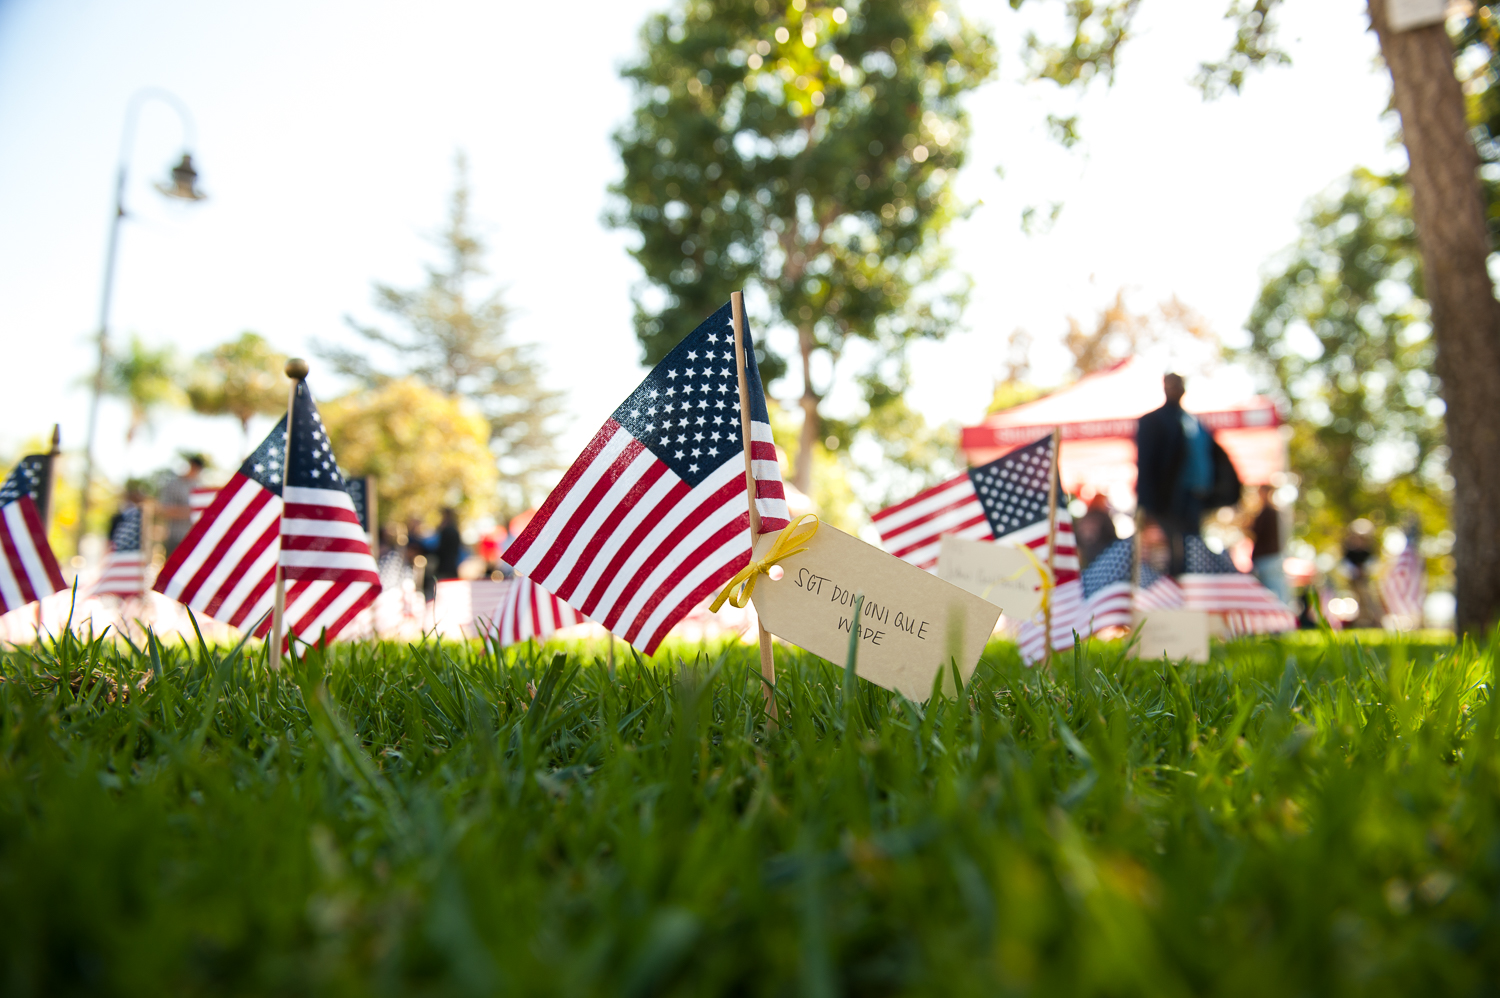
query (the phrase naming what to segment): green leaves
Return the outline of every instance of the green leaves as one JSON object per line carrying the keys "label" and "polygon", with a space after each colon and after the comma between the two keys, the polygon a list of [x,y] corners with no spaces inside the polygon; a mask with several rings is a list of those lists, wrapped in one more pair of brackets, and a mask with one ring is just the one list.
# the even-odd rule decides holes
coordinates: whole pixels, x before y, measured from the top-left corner
{"label": "green leaves", "polygon": [[1424,533],[1435,534],[1446,526],[1447,476],[1440,384],[1432,372],[1435,353],[1410,210],[1410,193],[1402,178],[1358,169],[1347,181],[1310,203],[1298,243],[1274,266],[1246,325],[1252,339],[1235,357],[1260,372],[1269,389],[1285,399],[1292,429],[1291,465],[1302,476],[1304,532],[1317,548],[1333,547],[1353,518],[1373,515],[1395,525],[1413,509],[1422,517]]}
{"label": "green leaves", "polygon": [[[946,262],[940,235],[957,210],[949,180],[963,161],[968,124],[959,99],[989,76],[996,64],[993,43],[951,7],[912,0],[873,0],[841,6],[821,0],[771,4],[766,0],[693,0],[649,20],[643,32],[644,59],[624,72],[636,87],[633,119],[615,136],[625,171],[610,220],[640,236],[634,252],[649,282],[637,299],[636,329],[648,363],[654,363],[736,289],[759,286],[749,301],[756,329],[783,324],[797,329],[799,347],[791,357],[773,351],[765,334],[757,339],[762,375],[772,381],[796,363],[815,403],[828,386],[811,380],[814,354],[836,362],[850,339],[872,340],[880,357],[898,360],[910,339],[942,336],[957,318],[965,288],[935,284]],[[823,439],[813,426],[808,441]]]}

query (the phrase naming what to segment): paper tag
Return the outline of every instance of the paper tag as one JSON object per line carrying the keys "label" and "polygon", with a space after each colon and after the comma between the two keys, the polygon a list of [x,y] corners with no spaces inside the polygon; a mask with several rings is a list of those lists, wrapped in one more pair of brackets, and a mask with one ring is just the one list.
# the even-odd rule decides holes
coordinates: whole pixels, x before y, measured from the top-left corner
{"label": "paper tag", "polygon": [[1164,655],[1171,660],[1185,659],[1196,662],[1207,662],[1209,657],[1209,615],[1207,611],[1186,609],[1162,609],[1151,611],[1139,625],[1140,639],[1137,648],[1137,655],[1142,660],[1159,659]]}
{"label": "paper tag", "polygon": [[[856,674],[918,702],[930,698],[939,669],[944,673],[943,691],[955,695],[949,662],[954,660],[965,683],[976,666],[1000,613],[998,607],[825,523],[802,551],[779,562],[785,574],[779,581],[759,576],[752,600],[762,623],[771,633],[841,666],[847,659],[856,593],[864,595]],[[756,546],[756,558],[765,557],[777,535],[762,535]]]}
{"label": "paper tag", "polygon": [[1040,577],[1032,560],[1017,547],[944,535],[941,539],[937,573],[938,577],[1000,607],[1009,620],[1029,619],[1041,606]]}

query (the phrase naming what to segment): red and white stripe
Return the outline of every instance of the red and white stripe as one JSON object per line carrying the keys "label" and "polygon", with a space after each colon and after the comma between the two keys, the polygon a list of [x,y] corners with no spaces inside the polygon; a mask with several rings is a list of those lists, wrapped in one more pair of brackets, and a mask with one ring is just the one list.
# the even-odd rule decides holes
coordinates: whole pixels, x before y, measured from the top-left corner
{"label": "red and white stripe", "polygon": [[36,505],[29,496],[24,495],[0,508],[0,612],[9,612],[67,588],[51,548]]}
{"label": "red and white stripe", "polygon": [[[981,541],[993,540],[993,534],[968,474],[963,473],[907,500],[872,514],[872,520],[886,551],[924,570],[934,571],[937,565],[941,537],[947,535]],[[1041,537],[1045,543],[1045,528]]]}
{"label": "red and white stripe", "polygon": [[284,621],[286,632],[310,640],[322,635],[335,638],[380,592],[381,585],[367,535],[348,494],[343,488],[329,489],[286,486],[283,493],[279,559],[287,585]]}
{"label": "red and white stripe", "polygon": [[1386,611],[1409,626],[1420,624],[1423,614],[1424,575],[1422,561],[1418,553],[1416,537],[1409,537],[1406,547],[1397,555],[1381,582],[1381,595]]}
{"label": "red and white stripe", "polygon": [[[1056,585],[1050,593],[1052,646],[1054,650],[1061,651],[1074,647],[1074,631],[1086,637],[1089,632],[1084,629],[1085,623],[1083,586],[1075,570],[1073,578]],[[1035,618],[1025,621],[1018,630],[1017,639],[1024,660],[1032,663],[1045,655],[1045,615],[1039,612]]]}
{"label": "red and white stripe", "polygon": [[99,578],[91,590],[92,595],[112,595],[124,598],[140,596],[147,592],[146,577],[149,561],[147,554],[140,550],[110,551],[105,558]]}
{"label": "red and white stripe", "polygon": [[196,524],[203,514],[212,503],[219,490],[214,487],[199,487],[191,490],[189,497],[189,525]]}
{"label": "red and white stripe", "polygon": [[1087,636],[1109,626],[1134,626],[1135,614],[1154,610],[1183,608],[1223,614],[1228,631],[1233,635],[1281,632],[1296,629],[1296,617],[1252,576],[1235,573],[1193,573],[1172,578],[1163,576],[1137,593],[1132,605],[1130,582],[1124,581],[1104,586],[1088,600],[1081,613],[1080,635]]}
{"label": "red and white stripe", "polygon": [[1131,583],[1126,581],[1112,583],[1102,587],[1087,599],[1081,611],[1079,633],[1085,637],[1111,626],[1133,626]]}
{"label": "red and white stripe", "polygon": [[379,580],[366,538],[347,494],[339,490],[287,487],[287,501],[238,473],[221,490],[165,564],[153,588],[204,615],[263,636],[269,631],[277,563],[283,564],[287,583],[284,620],[286,633],[312,639],[325,633],[334,638],[379,592]]}
{"label": "red and white stripe", "polygon": [[[676,622],[748,563],[751,551],[744,466],[739,449],[692,488],[613,419],[608,420],[504,555],[517,571],[650,655]],[[768,424],[752,423],[752,461],[763,533],[778,531],[790,522]]]}
{"label": "red and white stripe", "polygon": [[234,474],[164,564],[153,588],[203,615],[242,629],[269,624],[278,553],[282,499],[244,475]]}
{"label": "red and white stripe", "polygon": [[500,647],[506,647],[532,639],[545,640],[559,629],[584,623],[587,619],[571,607],[528,579],[518,577],[510,581],[507,589],[491,619],[495,640]]}

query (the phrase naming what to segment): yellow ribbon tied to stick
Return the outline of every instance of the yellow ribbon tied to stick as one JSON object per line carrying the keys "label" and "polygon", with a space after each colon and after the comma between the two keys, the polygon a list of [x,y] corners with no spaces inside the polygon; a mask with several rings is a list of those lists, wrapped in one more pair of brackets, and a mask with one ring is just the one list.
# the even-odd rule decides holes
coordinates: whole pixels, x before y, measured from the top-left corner
{"label": "yellow ribbon tied to stick", "polygon": [[817,532],[820,522],[815,514],[808,513],[799,517],[782,530],[765,557],[753,561],[729,581],[710,606],[711,612],[717,612],[726,601],[736,608],[742,609],[749,604],[758,576],[766,573],[781,560],[807,550],[806,542],[810,541]]}
{"label": "yellow ribbon tied to stick", "polygon": [[1055,580],[1047,568],[1030,548],[1023,544],[1016,547],[1029,559],[1038,572],[1040,578],[1042,595],[1039,611],[1044,617],[1047,612],[1052,590],[1055,586]]}

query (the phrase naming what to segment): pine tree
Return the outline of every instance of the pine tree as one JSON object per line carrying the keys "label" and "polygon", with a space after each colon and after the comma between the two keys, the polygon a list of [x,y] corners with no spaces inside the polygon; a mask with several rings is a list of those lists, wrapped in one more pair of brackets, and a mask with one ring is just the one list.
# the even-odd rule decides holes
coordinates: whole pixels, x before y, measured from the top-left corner
{"label": "pine tree", "polygon": [[490,444],[501,473],[502,504],[509,512],[527,508],[542,499],[541,476],[557,468],[552,421],[559,412],[562,394],[543,388],[533,345],[511,343],[507,331],[509,312],[496,289],[481,297],[471,290],[476,281],[489,275],[483,263],[487,248],[474,230],[470,215],[466,159],[461,153],[456,159],[456,180],[446,227],[434,241],[448,257],[441,266],[428,265],[426,284],[410,290],[375,282],[375,305],[403,327],[398,333],[345,318],[365,343],[389,353],[399,368],[384,367],[365,350],[320,344],[317,351],[340,372],[373,387],[407,376],[447,396],[467,398],[476,404],[490,426]]}

